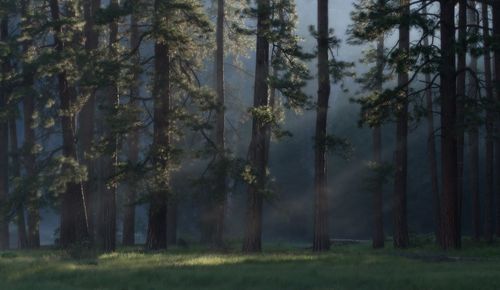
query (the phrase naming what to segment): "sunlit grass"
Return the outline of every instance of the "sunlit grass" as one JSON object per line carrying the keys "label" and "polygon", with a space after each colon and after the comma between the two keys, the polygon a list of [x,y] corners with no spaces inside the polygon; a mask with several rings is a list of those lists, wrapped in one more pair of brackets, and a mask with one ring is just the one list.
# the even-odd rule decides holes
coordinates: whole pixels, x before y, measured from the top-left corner
{"label": "sunlit grass", "polygon": [[[368,244],[334,247],[330,252],[319,255],[298,247],[266,247],[264,254],[246,255],[235,250],[224,253],[215,253],[197,248],[189,250],[173,249],[166,252],[147,253],[137,249],[120,249],[117,253],[94,255],[76,260],[71,258],[66,252],[55,250],[25,251],[16,251],[0,253],[0,290],[38,289],[43,290],[101,289],[136,290],[167,289],[328,289],[500,289],[500,249],[499,245],[489,246],[466,241],[463,251],[452,251],[445,254],[450,256],[473,257],[478,259],[449,262],[432,262],[418,256],[446,255],[433,245],[424,245],[404,251],[395,250],[390,247],[384,250],[372,250]],[[401,254],[414,254],[412,258]]]}

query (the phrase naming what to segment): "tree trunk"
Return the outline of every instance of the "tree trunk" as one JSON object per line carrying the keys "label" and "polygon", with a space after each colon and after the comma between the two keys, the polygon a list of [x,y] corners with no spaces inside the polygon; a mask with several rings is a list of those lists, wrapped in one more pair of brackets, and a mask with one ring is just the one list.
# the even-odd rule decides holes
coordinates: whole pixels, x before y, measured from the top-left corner
{"label": "tree trunk", "polygon": [[178,204],[176,200],[173,198],[171,196],[168,200],[167,211],[167,244],[170,245],[176,245],[177,241],[177,224]]}
{"label": "tree trunk", "polygon": [[[100,199],[99,208],[99,220],[98,224],[99,244],[102,251],[107,252],[113,252],[116,248],[116,186],[109,184],[110,178],[114,178],[115,167],[117,163],[117,140],[111,124],[110,115],[118,103],[118,89],[116,83],[110,83],[106,93],[103,99],[103,104],[100,118],[104,140],[106,142],[105,151],[98,161],[100,163],[99,167],[101,171],[98,180],[98,190]],[[114,20],[109,26],[109,43],[108,50],[111,59],[116,57],[116,52],[114,46],[118,40],[118,24]],[[109,6],[115,9],[119,6],[118,0],[112,0]]]}
{"label": "tree trunk", "polygon": [[[16,179],[21,177],[19,149],[18,147],[17,126],[15,117],[12,117],[9,123],[11,155],[12,161],[12,168],[13,174]],[[26,232],[25,215],[24,199],[22,197],[18,197],[16,200],[16,209],[17,228],[18,236],[18,245],[19,249],[23,249],[27,248],[28,244]]]}
{"label": "tree trunk", "polygon": [[[60,242],[62,247],[68,247],[75,244],[88,241],[88,226],[84,198],[81,191],[81,184],[72,181],[66,184],[66,189],[62,196],[61,209]],[[70,159],[77,160],[77,155],[75,143],[75,118],[70,109],[75,101],[76,90],[68,83],[67,73],[63,70],[57,74],[58,84],[58,92],[60,100],[61,121],[63,148],[63,157]],[[63,54],[66,44],[59,38],[63,32],[61,24],[55,25],[54,38],[55,49],[58,54]],[[50,0],[50,7],[52,19],[56,23],[60,21],[60,11],[58,0]]]}
{"label": "tree trunk", "polygon": [[[383,181],[376,172],[377,178],[373,194],[373,238],[372,245],[375,249],[384,247],[385,241],[383,221]],[[377,81],[379,93],[383,90],[384,68],[384,52],[385,54],[384,45],[384,36],[383,34],[378,38],[377,49]],[[373,157],[377,170],[382,164],[382,131],[380,125],[377,125],[373,130]]]}
{"label": "tree trunk", "polygon": [[442,198],[442,233],[441,246],[443,249],[456,248],[460,247],[460,239],[458,229],[458,198],[457,177],[458,173],[457,162],[457,141],[456,122],[457,118],[456,113],[457,106],[456,95],[456,81],[455,58],[456,56],[454,47],[455,43],[454,6],[455,0],[441,0],[440,4],[441,8],[440,14],[441,18],[441,48],[442,58],[440,66],[441,83],[440,87],[441,101],[441,125],[442,169],[443,187]]}
{"label": "tree trunk", "polygon": [[[473,239],[480,240],[481,230],[480,203],[479,170],[479,131],[478,124],[474,123],[470,125],[469,134],[469,146],[470,178],[469,185],[470,183],[471,197],[472,217]],[[480,101],[478,98],[479,88],[479,84],[476,79],[478,62],[478,58],[473,54],[471,54],[470,69],[473,74],[469,76],[468,87],[468,93],[472,101],[474,113],[479,111],[478,105]],[[468,0],[467,23],[473,27],[471,33],[478,35],[478,28],[474,28],[479,25],[479,24],[475,2],[471,0]]]}
{"label": "tree trunk", "polygon": [[[438,168],[435,134],[434,115],[434,109],[433,94],[431,86],[431,75],[427,72],[425,75],[425,82],[427,87],[425,91],[428,129],[427,128],[428,142],[428,148],[429,168],[431,183],[433,201],[435,230],[435,238],[437,243],[440,244],[441,234],[441,198],[439,189]],[[429,38],[427,35],[424,39],[424,47],[429,47]],[[423,13],[427,15],[426,0],[423,3],[424,6]],[[426,61],[429,61],[428,57],[426,57]]]}
{"label": "tree trunk", "polygon": [[[243,247],[243,252],[260,252],[262,245],[262,211],[264,198],[263,193],[266,186],[269,149],[266,142],[266,137],[269,130],[269,124],[254,114],[253,119],[252,136],[249,148],[248,161],[256,178],[255,182],[248,184],[246,210],[245,233]],[[257,0],[258,5],[256,62],[254,98],[254,109],[259,110],[268,109],[269,103],[269,88],[268,84],[269,70],[269,49],[270,47],[267,34],[270,29],[270,10],[271,8],[269,0]]]}
{"label": "tree trunk", "polygon": [[[500,48],[497,44],[500,40],[500,3],[498,0],[493,2],[493,41],[495,44],[493,47],[494,56],[495,88],[494,90],[496,94],[495,102],[496,100],[497,104],[500,100]],[[500,237],[500,178],[496,178],[496,191],[497,195],[496,200],[496,235]],[[500,174],[500,138],[495,138],[495,149],[497,153],[495,160],[495,165],[496,175]],[[495,117],[496,129],[498,135],[500,127],[500,113],[497,112]]]}
{"label": "tree trunk", "polygon": [[[0,250],[4,250],[9,248],[9,227],[8,212],[10,209],[8,208],[9,190],[9,171],[8,150],[9,150],[8,119],[4,115],[0,121]],[[10,66],[8,60],[3,60],[1,67],[1,76],[0,105],[0,109],[6,112],[8,104],[8,89],[6,86],[6,75],[8,72]],[[0,30],[0,40],[4,42],[8,40],[8,34],[9,28],[8,26],[9,20],[6,16],[1,19]]]}
{"label": "tree trunk", "polygon": [[[154,48],[155,56],[155,75],[153,91],[154,105],[154,127],[153,148],[154,152],[153,163],[154,168],[160,168],[161,171],[168,171],[169,161],[169,153],[171,144],[169,131],[170,123],[170,105],[171,101],[170,84],[170,59],[168,45],[162,41],[157,41]],[[147,248],[152,250],[167,249],[167,201],[169,182],[168,172],[161,172],[161,180],[155,184],[157,188],[152,192],[149,213],[148,232],[146,244]],[[160,0],[155,1],[156,11],[160,6]],[[157,14],[155,17],[164,17]]]}
{"label": "tree trunk", "polygon": [[493,210],[494,188],[493,174],[494,156],[494,114],[492,109],[494,102],[492,80],[491,55],[491,50],[489,40],[490,33],[489,30],[489,17],[487,0],[482,0],[482,18],[483,28],[484,48],[484,63],[485,79],[486,97],[488,104],[486,107],[486,124],[485,161],[486,165],[485,172],[485,199],[484,215],[485,219],[484,234],[485,239],[488,243],[493,241]]}
{"label": "tree trunk", "polygon": [[328,210],[327,157],[326,138],[327,140],[327,118],[329,106],[329,100],[331,89],[330,85],[329,66],[329,14],[328,16],[329,9],[328,0],[318,0],[318,34],[317,38],[318,54],[318,92],[316,126],[315,139],[315,178],[314,223],[313,251],[318,252],[326,251],[330,249],[329,227],[328,222],[329,214]]}
{"label": "tree trunk", "polygon": [[[85,92],[89,98],[83,105],[78,119],[79,127],[78,135],[79,145],[79,156],[83,164],[87,167],[88,173],[88,180],[83,182],[83,191],[85,195],[86,206],[88,213],[89,236],[93,241],[95,233],[95,216],[97,211],[96,206],[96,200],[98,197],[93,194],[96,190],[95,181],[95,173],[93,161],[86,155],[90,153],[94,138],[96,101],[94,88],[86,88]],[[101,0],[84,0],[83,3],[85,24],[84,28],[85,40],[85,48],[88,54],[98,48],[99,38],[99,34],[95,27],[95,16],[101,4]]]}
{"label": "tree trunk", "polygon": [[[126,187],[123,226],[123,246],[133,246],[135,243],[135,227],[136,205],[135,207],[137,186],[134,180],[128,180]],[[134,72],[132,84],[130,88],[130,106],[134,108],[137,106],[137,101],[135,98],[139,97],[140,91],[140,75],[139,71],[140,67],[140,56],[138,49],[133,59],[134,67]],[[139,130],[134,128],[127,139],[128,147],[128,161],[135,167],[139,160]],[[140,45],[139,38],[138,16],[134,13],[132,13],[131,17],[130,32],[131,30],[130,42],[131,51]]]}
{"label": "tree trunk", "polygon": [[[457,72],[457,154],[457,186],[458,206],[457,229],[459,237],[461,237],[461,226],[462,212],[463,196],[464,188],[463,190],[464,160],[464,146],[465,140],[464,136],[465,128],[465,102],[467,97],[466,94],[466,67],[467,45],[467,0],[459,0],[459,25],[458,29]],[[460,238],[458,242],[462,242]]]}
{"label": "tree trunk", "polygon": [[[407,146],[408,124],[408,83],[409,81],[408,72],[406,69],[398,73],[398,87],[402,90],[403,94],[402,99],[396,110],[397,117],[395,163],[395,175],[393,205],[393,224],[394,230],[393,243],[396,248],[404,248],[408,247],[409,243],[407,220]],[[402,8],[402,22],[399,28],[399,48],[400,52],[408,56],[409,50],[409,39],[410,35],[409,22],[410,3],[409,0],[400,0],[400,4]]]}
{"label": "tree trunk", "polygon": [[[216,55],[216,87],[218,103],[220,107],[217,112],[216,121],[216,141],[218,153],[218,163],[221,164],[225,162],[225,110],[224,106],[225,102],[224,79],[224,37],[225,7],[225,0],[218,0],[218,4],[216,40],[217,44]],[[226,206],[226,199],[227,189],[226,178],[227,172],[223,165],[224,170],[219,170],[216,183],[215,210],[214,218],[215,220],[215,232],[213,244],[217,247],[222,247],[223,243],[224,225]]]}

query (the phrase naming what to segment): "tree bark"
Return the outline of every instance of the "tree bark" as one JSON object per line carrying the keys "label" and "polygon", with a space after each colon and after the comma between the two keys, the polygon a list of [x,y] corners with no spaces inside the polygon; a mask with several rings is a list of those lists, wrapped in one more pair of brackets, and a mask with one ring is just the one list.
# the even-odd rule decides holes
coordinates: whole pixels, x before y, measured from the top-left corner
{"label": "tree bark", "polygon": [[[113,184],[109,184],[110,178],[114,177],[115,168],[117,163],[117,138],[112,128],[110,115],[118,104],[118,92],[117,83],[111,82],[106,90],[106,94],[103,99],[101,115],[101,122],[103,138],[106,144],[105,151],[98,161],[99,162],[100,176],[98,179],[98,190],[100,199],[99,208],[99,220],[98,224],[99,242],[100,249],[105,252],[110,252],[115,251],[116,247],[116,186]],[[118,40],[118,25],[116,21],[112,21],[109,26],[109,40],[108,49],[111,60],[117,55],[114,46]],[[119,4],[118,0],[111,0],[109,5],[113,9],[117,9]]]}
{"label": "tree bark", "polygon": [[[408,125],[408,83],[409,81],[408,72],[405,68],[404,72],[398,72],[398,86],[402,92],[402,98],[396,110],[397,117],[395,163],[395,175],[393,205],[393,223],[394,230],[393,243],[396,248],[405,248],[409,246],[409,241],[407,221],[407,147]],[[399,28],[399,49],[406,57],[409,53],[409,48],[410,28],[409,26],[410,0],[400,0],[400,4],[402,8],[402,21]]]}
{"label": "tree bark", "polygon": [[486,129],[485,152],[485,199],[484,216],[485,220],[484,229],[484,237],[487,242],[493,242],[493,210],[494,188],[494,178],[493,174],[494,160],[494,114],[492,108],[494,101],[492,81],[491,54],[491,50],[489,40],[490,35],[488,5],[486,0],[482,0],[482,19],[483,27],[484,49],[484,64],[485,82],[486,98],[489,105],[486,108]]}
{"label": "tree bark", "polygon": [[[9,190],[9,173],[8,166],[9,168],[8,153],[9,147],[8,122],[8,118],[4,116],[0,121],[0,250],[4,250],[9,248],[9,227],[8,212],[10,209],[8,208]],[[1,74],[0,109],[7,112],[8,102],[8,89],[6,83],[6,75],[8,72],[10,66],[8,60],[3,60],[1,66]],[[8,40],[8,33],[9,29],[8,24],[9,20],[7,16],[5,16],[1,19],[0,30],[0,40],[4,42]]]}
{"label": "tree bark", "polygon": [[[479,175],[479,131],[478,124],[474,123],[470,125],[469,134],[469,149],[470,175],[469,180],[471,195],[472,218],[473,240],[479,240],[481,235],[480,198]],[[468,94],[472,101],[474,111],[477,112],[479,111],[478,105],[480,101],[478,98],[479,89],[479,85],[476,78],[477,76],[478,57],[471,53],[470,68],[472,75],[469,75],[468,88]],[[479,25],[475,1],[468,0],[467,19],[468,24],[473,27],[471,33],[475,35],[479,33],[478,28],[474,28]]]}
{"label": "tree bark", "polygon": [[167,245],[176,245],[177,241],[177,227],[178,217],[177,219],[178,211],[178,205],[177,200],[176,200],[172,197],[171,196],[168,200],[167,211]]}
{"label": "tree bark", "polygon": [[442,176],[443,188],[442,197],[442,233],[441,246],[443,249],[456,248],[460,248],[460,239],[458,229],[458,197],[457,178],[458,174],[457,161],[457,137],[456,126],[457,116],[456,111],[457,109],[455,56],[455,43],[454,6],[455,0],[441,0],[440,5],[441,9],[440,13],[441,23],[441,51],[442,57],[440,67],[441,83],[440,87],[441,101],[441,118]]}
{"label": "tree bark", "polygon": [[[248,184],[247,193],[245,232],[243,246],[243,252],[260,252],[262,247],[262,213],[264,197],[263,196],[266,184],[269,149],[266,142],[266,137],[269,130],[269,124],[257,116],[253,116],[252,136],[249,148],[248,161],[256,178],[255,182]],[[257,0],[258,6],[256,58],[255,84],[254,93],[254,109],[260,110],[269,108],[269,88],[268,84],[269,70],[269,51],[270,45],[266,35],[270,29],[270,10],[271,8],[269,0]]]}
{"label": "tree bark", "polygon": [[[133,246],[135,243],[135,225],[136,207],[135,205],[137,193],[136,183],[132,180],[128,180],[126,186],[123,226],[123,246]],[[130,106],[134,108],[137,107],[137,102],[136,98],[139,97],[140,91],[140,75],[139,71],[140,67],[140,55],[138,50],[134,56],[133,60],[134,66],[134,72],[132,84],[130,88]],[[128,147],[128,161],[135,167],[139,160],[139,130],[134,128],[127,139]],[[139,46],[139,36],[138,17],[134,11],[131,16],[131,20],[130,29],[131,33],[130,38],[130,49],[132,50]]]}
{"label": "tree bark", "polygon": [[[373,191],[373,237],[372,246],[376,249],[384,247],[385,241],[383,217],[383,181],[377,174],[375,187]],[[385,38],[382,33],[377,42],[377,78],[378,90],[380,93],[383,89],[384,73],[384,63],[385,51],[384,46]],[[382,164],[382,133],[381,126],[377,125],[373,130],[373,157],[377,170]]]}
{"label": "tree bark", "polygon": [[[154,104],[154,127],[153,148],[154,152],[153,163],[153,168],[160,168],[161,172],[161,180],[156,184],[157,188],[152,192],[149,212],[148,233],[146,244],[147,248],[152,250],[167,249],[167,201],[169,182],[168,177],[164,176],[170,174],[163,171],[168,171],[169,161],[169,153],[171,144],[170,135],[170,121],[169,119],[171,99],[170,86],[170,64],[169,49],[167,45],[164,41],[157,40],[154,47],[155,57],[155,71],[153,92]],[[160,7],[160,1],[156,0],[155,6],[157,13]],[[164,16],[159,15],[155,15],[157,21],[162,21]]]}
{"label": "tree bark", "polygon": [[328,16],[329,9],[328,0],[318,0],[318,17],[317,21],[318,31],[317,41],[318,51],[318,92],[315,140],[315,174],[314,225],[313,251],[320,252],[329,250],[330,244],[328,219],[329,215],[328,207],[327,160],[327,150],[326,146],[327,132],[327,120],[329,105],[329,99],[331,91],[329,69],[329,14]]}
{"label": "tree bark", "polygon": [[[493,5],[492,9],[493,13],[493,41],[495,44],[493,47],[494,58],[494,62],[495,82],[494,80],[495,88],[494,87],[495,95],[495,100],[497,103],[500,102],[500,47],[497,45],[500,41],[500,2],[498,1],[493,1]],[[500,178],[496,178],[496,219],[496,235],[500,237]],[[495,168],[497,176],[500,172],[500,139],[496,137],[495,142],[495,151],[497,152],[495,160]],[[498,111],[495,117],[496,129],[497,135],[500,128],[500,114]]]}
{"label": "tree bark", "polygon": [[[79,127],[78,133],[79,147],[79,156],[83,164],[87,167],[88,175],[88,179],[83,182],[83,189],[85,196],[86,206],[88,213],[89,236],[93,241],[95,233],[95,218],[97,211],[97,206],[96,201],[98,197],[93,194],[96,190],[94,164],[90,157],[87,156],[91,150],[94,138],[95,124],[95,115],[96,103],[95,88],[86,88],[85,92],[88,96],[88,100],[83,105],[78,119]],[[99,38],[99,34],[95,26],[95,16],[101,4],[101,0],[84,0],[83,3],[85,24],[84,28],[85,40],[85,50],[90,53],[98,48]]]}
{"label": "tree bark", "polygon": [[[12,168],[13,174],[15,178],[21,178],[20,161],[20,155],[18,144],[16,117],[12,117],[9,123],[10,141],[12,164]],[[24,202],[24,198],[18,198],[16,201],[17,208],[16,206],[17,231],[18,235],[18,245],[19,249],[24,249],[28,247],[28,242],[26,232],[25,211]]]}
{"label": "tree bark", "polygon": [[[65,192],[62,194],[61,207],[60,244],[63,247],[68,247],[78,243],[82,243],[88,241],[88,226],[84,198],[81,191],[81,184],[71,181],[66,186]],[[58,92],[60,100],[61,121],[63,144],[63,155],[65,158],[77,160],[77,155],[75,143],[75,116],[70,112],[71,108],[75,101],[76,95],[75,88],[68,84],[67,73],[63,70],[57,74],[58,86]],[[62,26],[58,23],[54,29],[54,40],[56,53],[63,54],[66,44],[59,38],[63,31]],[[53,22],[60,22],[60,9],[58,0],[50,0],[50,9]]]}

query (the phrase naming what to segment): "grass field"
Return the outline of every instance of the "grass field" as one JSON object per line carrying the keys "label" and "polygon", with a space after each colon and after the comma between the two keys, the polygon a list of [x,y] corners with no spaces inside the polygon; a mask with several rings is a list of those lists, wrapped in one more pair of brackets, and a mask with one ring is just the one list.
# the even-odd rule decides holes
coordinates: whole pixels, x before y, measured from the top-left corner
{"label": "grass field", "polygon": [[369,244],[363,244],[333,247],[329,253],[317,255],[297,247],[274,245],[269,245],[261,255],[241,255],[238,251],[216,254],[199,249],[172,249],[167,252],[151,253],[122,249],[118,253],[75,259],[65,252],[54,250],[0,252],[0,290],[61,290],[84,289],[150,290],[157,289],[229,289],[233,290],[250,289],[416,289],[500,289],[500,245],[487,246],[479,244],[466,243],[462,251],[441,252],[431,245],[417,247],[404,251],[397,251],[390,248],[383,250],[372,250]]}

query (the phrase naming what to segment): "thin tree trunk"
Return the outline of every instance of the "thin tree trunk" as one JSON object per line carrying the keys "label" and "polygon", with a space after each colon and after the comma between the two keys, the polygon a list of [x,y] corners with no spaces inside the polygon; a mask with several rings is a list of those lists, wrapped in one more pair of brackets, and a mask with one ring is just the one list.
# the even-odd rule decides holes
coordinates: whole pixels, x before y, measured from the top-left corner
{"label": "thin tree trunk", "polygon": [[458,173],[457,162],[457,150],[456,113],[457,106],[456,95],[456,91],[455,48],[455,26],[454,24],[455,16],[454,12],[455,0],[441,0],[441,9],[440,13],[441,23],[441,49],[442,57],[440,69],[441,81],[440,91],[441,97],[441,116],[442,176],[443,180],[442,205],[442,234],[441,247],[444,249],[455,248],[459,248],[460,244],[460,239],[458,229],[458,198],[457,177]]}
{"label": "thin tree trunk", "polygon": [[[216,80],[217,102],[220,107],[217,112],[216,121],[216,141],[218,153],[218,163],[221,164],[225,162],[225,113],[224,68],[224,33],[225,11],[225,0],[218,0],[217,9],[217,22],[216,41],[217,45],[216,54]],[[217,179],[215,201],[216,199],[214,216],[215,222],[214,226],[215,232],[213,244],[217,247],[222,247],[223,243],[224,225],[226,206],[226,197],[227,193],[226,174],[225,166],[223,166],[224,170],[220,170]]]}
{"label": "thin tree trunk", "polygon": [[[262,247],[262,213],[264,197],[263,192],[265,189],[267,177],[267,170],[269,149],[266,142],[266,137],[269,130],[269,124],[254,114],[253,121],[251,142],[249,148],[248,161],[256,178],[255,182],[248,185],[247,194],[245,232],[243,247],[243,252],[260,252]],[[256,62],[254,97],[254,109],[260,110],[269,108],[269,87],[267,82],[269,75],[269,43],[267,33],[270,29],[270,10],[271,8],[269,0],[257,0],[258,5]]]}
{"label": "thin tree trunk", "polygon": [[[9,248],[9,227],[8,212],[10,209],[8,208],[9,190],[9,173],[8,166],[9,168],[8,152],[9,148],[8,121],[4,116],[0,123],[0,250],[4,250]],[[0,107],[1,110],[7,111],[8,101],[8,89],[6,86],[6,75],[8,72],[10,66],[8,61],[4,60],[1,65],[1,74]],[[7,16],[1,19],[0,30],[0,40],[5,42],[8,38],[8,31],[9,29],[8,24],[9,20]]]}
{"label": "thin tree trunk", "polygon": [[[81,184],[72,181],[66,184],[66,190],[62,195],[61,210],[60,243],[62,247],[68,247],[75,244],[88,241],[88,226],[84,198],[81,189]],[[60,100],[61,119],[61,123],[63,139],[63,156],[66,158],[77,160],[77,155],[75,143],[75,116],[70,112],[75,100],[76,91],[68,82],[66,71],[63,70],[57,74],[58,84],[58,92]],[[59,38],[63,31],[62,26],[59,24],[55,26],[54,37],[55,49],[57,53],[62,54],[66,44]],[[60,21],[60,9],[58,0],[50,0],[50,7],[52,19],[55,23]]]}
{"label": "thin tree trunk", "polygon": [[[88,100],[83,105],[78,119],[79,127],[78,135],[79,145],[79,153],[80,159],[87,168],[88,172],[88,180],[83,182],[83,190],[85,195],[86,207],[88,211],[88,216],[89,236],[93,241],[95,233],[95,217],[97,210],[96,197],[93,193],[96,191],[95,180],[95,173],[93,161],[86,155],[90,153],[94,138],[95,122],[95,111],[96,107],[95,88],[88,88],[85,93],[88,95]],[[88,53],[94,51],[98,48],[99,38],[99,34],[95,27],[95,16],[101,4],[101,0],[84,0],[83,3],[85,24],[84,28],[85,40],[85,49]]]}
{"label": "thin tree trunk", "polygon": [[[98,186],[100,199],[99,208],[99,220],[98,224],[99,242],[101,250],[108,252],[113,252],[116,248],[116,186],[108,184],[110,179],[114,176],[115,167],[117,163],[117,141],[116,136],[111,127],[109,115],[113,112],[114,107],[118,105],[118,89],[116,83],[111,83],[107,89],[106,94],[103,99],[103,107],[101,113],[101,124],[103,131],[103,136],[106,143],[104,154],[99,159],[101,176],[98,180]],[[108,49],[110,58],[114,58],[116,54],[114,46],[118,40],[118,24],[114,20],[109,26],[109,44]],[[113,9],[117,9],[119,4],[118,0],[112,0],[109,5]]]}
{"label": "thin tree trunk", "polygon": [[[18,144],[17,129],[16,118],[12,117],[9,123],[11,155],[12,161],[12,170],[15,178],[21,178],[20,161],[20,155]],[[16,202],[17,203],[16,214],[17,221],[18,243],[18,247],[21,249],[27,248],[28,244],[26,232],[25,214],[24,199],[19,198]]]}
{"label": "thin tree trunk", "polygon": [[318,34],[317,38],[318,54],[318,92],[315,140],[315,173],[314,224],[313,251],[318,252],[326,251],[330,249],[329,227],[328,223],[329,213],[328,209],[327,158],[326,142],[327,136],[327,118],[329,106],[329,100],[331,89],[330,85],[329,66],[329,14],[328,16],[329,9],[328,0],[318,0]]}
{"label": "thin tree trunk", "polygon": [[[473,239],[480,240],[481,230],[480,205],[479,171],[479,133],[478,124],[472,123],[469,132],[469,146],[470,178],[469,184],[470,184],[471,195],[472,217]],[[474,111],[478,112],[478,105],[479,101],[478,96],[479,85],[477,81],[477,74],[478,58],[473,54],[471,54],[470,68],[472,75],[469,76],[468,87],[468,93],[472,101]],[[478,12],[475,6],[475,2],[471,0],[468,0],[468,8],[467,12],[468,24],[473,27],[471,33],[477,35],[478,33],[478,28],[474,28],[479,25],[479,23],[477,14]]]}
{"label": "thin tree trunk", "polygon": [[[169,130],[170,124],[169,118],[171,98],[170,87],[170,62],[169,49],[166,43],[161,41],[157,41],[154,48],[155,56],[155,75],[153,91],[154,105],[154,128],[153,147],[154,151],[153,164],[154,168],[159,168],[163,171],[168,171],[169,154],[171,143]],[[163,249],[167,249],[167,201],[169,182],[168,177],[162,172],[162,179],[156,184],[157,188],[152,192],[149,213],[148,232],[146,244],[147,248],[152,250]],[[157,0],[155,3],[155,9],[158,13],[161,1]],[[157,15],[154,17],[163,17],[163,15]]]}
{"label": "thin tree trunk", "polygon": [[494,114],[492,108],[494,101],[492,81],[491,54],[491,50],[489,40],[490,33],[489,30],[489,17],[487,0],[482,0],[482,14],[484,46],[484,67],[485,77],[486,97],[488,104],[486,107],[486,128],[485,157],[486,166],[485,171],[485,199],[484,215],[485,219],[484,230],[484,237],[487,242],[493,242],[493,210],[494,188],[493,174],[494,156]]}
{"label": "thin tree trunk", "polygon": [[[377,178],[373,194],[373,238],[372,245],[375,249],[384,247],[385,241],[383,221],[383,181],[377,174],[376,178]],[[384,46],[385,38],[382,33],[377,42],[377,79],[378,89],[381,93],[383,89],[384,69],[384,52],[385,54]],[[373,158],[377,169],[382,165],[382,131],[380,125],[377,125],[373,130]]]}
{"label": "thin tree trunk", "polygon": [[[402,99],[396,111],[397,116],[395,166],[395,172],[393,206],[393,218],[394,230],[393,243],[396,248],[404,248],[408,247],[409,243],[407,220],[407,147],[408,125],[408,82],[409,80],[408,73],[406,70],[398,73],[398,86],[403,92]],[[399,28],[399,48],[401,53],[408,55],[409,51],[409,41],[410,33],[409,24],[410,0],[400,0],[400,4],[402,8],[402,22]]]}
{"label": "thin tree trunk", "polygon": [[[461,226],[464,185],[463,179],[464,171],[464,147],[465,139],[464,135],[465,129],[465,102],[467,97],[466,94],[466,66],[467,44],[467,0],[459,0],[459,12],[458,43],[457,60],[458,58],[457,67],[457,154],[457,184],[458,206],[457,229],[459,237],[461,237]],[[460,238],[458,242],[462,242]]]}
{"label": "thin tree trunk", "polygon": [[[433,94],[431,86],[431,75],[427,72],[425,75],[425,82],[427,87],[425,91],[428,129],[427,128],[428,142],[428,148],[429,168],[431,183],[433,201],[435,230],[435,238],[437,243],[440,244],[441,234],[441,198],[439,189],[438,166],[436,148],[434,117],[434,109]],[[429,38],[427,35],[424,39],[424,46],[429,47]],[[427,14],[426,1],[423,2],[424,8],[423,13]],[[426,57],[426,61],[429,61],[428,57]]]}
{"label": "thin tree trunk", "polygon": [[[128,180],[126,187],[123,226],[123,246],[131,246],[135,244],[135,224],[136,208],[135,204],[136,200],[136,193],[137,189],[136,184],[133,180]],[[140,56],[138,49],[133,59],[134,67],[134,72],[132,84],[130,90],[130,106],[134,109],[137,105],[137,101],[135,98],[139,97],[140,91],[140,75],[139,71],[140,67]],[[135,167],[139,160],[139,130],[134,128],[127,139],[128,147],[128,161]],[[139,46],[139,36],[138,18],[135,12],[131,16],[131,22],[130,27],[131,31],[130,40],[130,48],[132,50]]]}
{"label": "thin tree trunk", "polygon": [[[493,46],[494,57],[495,87],[495,91],[494,89],[496,95],[495,100],[498,103],[500,100],[500,47],[497,45]],[[493,41],[495,44],[499,43],[500,39],[500,3],[498,0],[493,2]],[[496,178],[496,219],[496,235],[500,237],[500,178]],[[495,149],[497,153],[495,160],[495,165],[496,175],[500,174],[500,139],[496,137],[495,142]],[[496,129],[497,135],[500,131],[500,113],[497,112],[495,117]]]}

